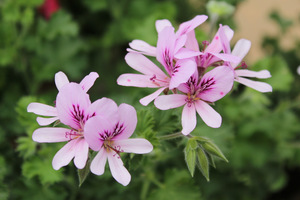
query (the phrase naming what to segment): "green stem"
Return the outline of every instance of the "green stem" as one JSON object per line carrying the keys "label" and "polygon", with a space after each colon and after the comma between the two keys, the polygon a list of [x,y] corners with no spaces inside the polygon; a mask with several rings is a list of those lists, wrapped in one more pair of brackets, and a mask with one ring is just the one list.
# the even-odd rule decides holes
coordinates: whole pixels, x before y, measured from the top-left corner
{"label": "green stem", "polygon": [[194,136],[190,135],[184,135],[180,132],[176,132],[178,133],[168,134],[170,135],[158,136],[159,141],[160,140],[168,140],[175,139],[181,137],[186,137],[191,138]]}

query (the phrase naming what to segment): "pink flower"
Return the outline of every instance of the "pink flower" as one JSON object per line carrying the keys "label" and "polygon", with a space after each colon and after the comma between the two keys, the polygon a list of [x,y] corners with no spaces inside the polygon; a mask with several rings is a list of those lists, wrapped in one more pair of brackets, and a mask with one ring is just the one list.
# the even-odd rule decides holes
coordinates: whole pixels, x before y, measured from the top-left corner
{"label": "pink flower", "polygon": [[[240,39],[236,44],[232,52],[232,55],[236,56],[239,58],[239,62],[236,63],[226,63],[230,66],[235,70],[235,81],[261,92],[272,92],[272,86],[268,84],[263,82],[250,80],[243,77],[264,78],[270,78],[271,76],[270,72],[267,70],[262,70],[258,72],[253,71],[246,69],[238,69],[240,68],[247,67],[245,63],[243,61],[242,64],[238,66],[238,63],[240,63],[245,56],[248,52],[251,46],[251,42],[250,41],[245,39]],[[226,52],[230,53],[230,48],[228,48]]]}
{"label": "pink flower", "polygon": [[165,110],[182,106],[184,105],[182,116],[182,133],[187,136],[196,126],[196,111],[207,125],[211,127],[216,128],[220,127],[222,119],[220,115],[208,104],[216,101],[222,98],[232,89],[234,76],[233,70],[227,66],[219,66],[208,72],[199,80],[197,70],[195,73],[189,80],[187,83],[180,85],[178,89],[185,94],[175,94],[160,96],[155,99],[154,103],[156,107],[162,110]]}
{"label": "pink flower", "polygon": [[43,4],[39,7],[39,10],[43,16],[44,16],[46,20],[49,20],[51,18],[52,14],[56,12],[56,11],[60,9],[59,1],[57,0],[45,0]]}
{"label": "pink flower", "polygon": [[[221,24],[218,31],[210,43],[206,41],[203,42],[204,48],[200,55],[196,57],[197,66],[199,67],[206,68],[210,66],[212,66],[216,63],[222,61],[232,62],[236,63],[239,59],[235,56],[229,53],[226,53],[224,50],[230,46],[229,42],[233,36],[233,31],[227,26],[222,26]],[[193,50],[197,52],[200,51],[198,43],[195,36],[195,33],[196,32],[192,31],[187,34],[187,40],[185,44],[186,48]],[[223,49],[223,53],[219,53],[222,51]]]}
{"label": "pink flower", "polygon": [[[50,118],[41,117],[37,117],[37,122],[42,126],[48,125],[58,120],[58,117],[56,108],[52,106],[47,105],[40,103],[30,103],[27,108],[27,112],[32,112],[38,115],[50,117]],[[96,72],[92,72],[84,78],[79,84],[84,92],[86,92],[91,88],[95,81],[99,76]],[[55,83],[58,90],[59,90],[64,86],[70,83],[66,75],[62,72],[59,72],[55,74]]]}
{"label": "pink flower", "polygon": [[152,151],[153,147],[149,141],[145,139],[128,139],[133,133],[135,129],[137,122],[137,118],[135,109],[131,106],[126,104],[121,104],[118,109],[117,116],[107,115],[103,116],[99,115],[88,120],[85,125],[84,130],[84,137],[92,150],[99,151],[93,160],[90,167],[92,173],[97,175],[101,175],[104,173],[106,161],[108,160],[109,165],[112,176],[121,184],[125,186],[129,184],[131,177],[128,171],[124,166],[122,161],[120,157],[120,153],[124,152],[141,154],[148,153]]}
{"label": "pink flower", "polygon": [[[185,39],[181,37],[186,37],[185,35],[192,31],[197,27],[204,22],[205,22],[208,17],[204,15],[198,15],[191,20],[190,20],[181,24],[180,24],[179,28],[176,33],[176,40],[180,41],[180,40],[185,42],[186,39]],[[156,57],[157,53],[157,48],[153,46],[152,46],[145,42],[141,40],[134,40],[128,45],[132,48],[127,48],[128,52],[141,53],[145,55],[152,56]],[[157,20],[155,24],[157,32],[159,33],[166,27],[173,27],[170,21],[166,19],[162,19],[164,20]]]}

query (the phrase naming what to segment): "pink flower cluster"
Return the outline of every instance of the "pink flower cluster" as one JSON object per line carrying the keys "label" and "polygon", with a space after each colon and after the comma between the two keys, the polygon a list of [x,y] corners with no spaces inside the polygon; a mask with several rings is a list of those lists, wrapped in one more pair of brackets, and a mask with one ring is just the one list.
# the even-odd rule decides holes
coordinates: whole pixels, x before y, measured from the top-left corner
{"label": "pink flower cluster", "polygon": [[[234,81],[238,82],[261,92],[271,92],[272,88],[269,84],[262,82],[250,80],[246,78],[267,78],[271,77],[269,71],[265,70],[257,72],[248,70],[246,65],[242,60],[249,50],[251,45],[250,41],[243,39],[239,40],[231,52],[230,43],[234,33],[228,26],[220,26],[216,34],[210,43],[206,41],[201,42],[201,49],[196,38],[194,29],[204,22],[208,17],[204,15],[198,15],[191,20],[180,24],[179,28],[176,32],[172,24],[167,20],[156,20],[156,29],[158,33],[158,38],[156,47],[152,46],[145,42],[140,40],[134,40],[129,45],[128,53],[125,57],[127,64],[142,74],[124,74],[119,77],[117,81],[118,85],[128,86],[154,88],[158,88],[155,92],[141,99],[140,103],[146,106],[154,99],[154,105],[161,110],[165,110],[183,106],[182,119],[182,134],[187,135],[193,131],[196,126],[196,112],[200,115],[201,119],[210,127],[216,128],[221,127],[222,117],[209,105],[222,98],[231,91]],[[162,69],[155,64],[145,56],[156,57]],[[163,91],[166,95],[159,96]]]}
{"label": "pink flower cluster", "polygon": [[115,180],[125,186],[130,182],[131,177],[120,158],[120,153],[124,152],[131,153],[143,154],[151,152],[153,147],[149,141],[145,139],[128,139],[133,133],[137,124],[137,117],[135,109],[131,106],[127,104],[121,104],[119,107],[113,100],[106,98],[102,98],[92,103],[91,102],[87,93],[98,77],[97,73],[93,72],[88,75],[79,83],[70,82],[64,73],[58,72],[55,76],[55,82],[59,92],[56,98],[56,105],[55,107],[39,103],[29,103],[27,110],[43,117],[37,117],[37,122],[42,126],[49,125],[58,120],[69,128],[59,127],[42,127],[34,131],[32,137],[34,141],[42,143],[67,142],[55,155],[52,162],[53,168],[57,170],[66,165],[74,158],[74,163],[77,168],[81,169],[85,167],[87,161],[90,148],[95,151],[99,151],[92,161],[90,167],[91,172],[97,175],[103,175],[107,159],[108,161],[111,173]]}

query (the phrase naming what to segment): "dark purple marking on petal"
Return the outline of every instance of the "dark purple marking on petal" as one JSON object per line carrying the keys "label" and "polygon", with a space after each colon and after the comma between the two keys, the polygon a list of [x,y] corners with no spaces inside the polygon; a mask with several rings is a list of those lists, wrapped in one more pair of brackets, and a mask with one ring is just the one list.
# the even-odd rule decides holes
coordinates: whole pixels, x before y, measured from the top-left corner
{"label": "dark purple marking on petal", "polygon": [[125,128],[123,124],[121,124],[118,122],[115,126],[113,130],[112,131],[110,130],[105,130],[102,132],[97,133],[99,134],[100,140],[104,141],[109,140],[110,140],[114,137],[120,134],[124,131]]}

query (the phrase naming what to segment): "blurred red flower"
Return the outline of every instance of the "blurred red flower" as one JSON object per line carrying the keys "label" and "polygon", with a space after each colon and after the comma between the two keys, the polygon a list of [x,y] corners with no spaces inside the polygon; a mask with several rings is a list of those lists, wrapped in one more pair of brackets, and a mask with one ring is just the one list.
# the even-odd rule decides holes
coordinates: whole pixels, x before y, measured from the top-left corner
{"label": "blurred red flower", "polygon": [[43,4],[38,8],[40,13],[43,15],[46,20],[49,20],[53,13],[54,13],[58,10],[60,9],[59,1],[57,0],[45,0]]}

